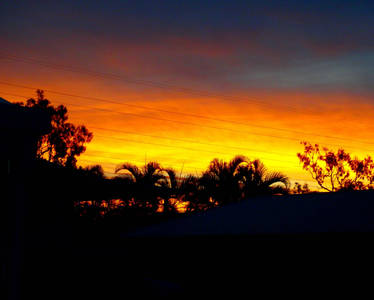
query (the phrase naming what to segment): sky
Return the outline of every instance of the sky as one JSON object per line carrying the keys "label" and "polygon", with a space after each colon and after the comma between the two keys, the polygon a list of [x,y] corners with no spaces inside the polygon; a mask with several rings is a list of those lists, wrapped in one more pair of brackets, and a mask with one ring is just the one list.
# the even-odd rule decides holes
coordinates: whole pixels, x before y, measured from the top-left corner
{"label": "sky", "polygon": [[313,186],[310,176],[300,166],[296,154],[304,149],[299,142],[305,140],[335,149],[342,148],[361,158],[367,155],[374,155],[374,1],[369,1],[164,1],[3,1],[0,5],[0,97],[12,101],[19,101],[34,96],[36,88],[45,90],[46,97],[54,103],[68,106],[70,122],[84,124],[95,134],[87,150],[79,159],[80,166],[101,163],[109,176],[121,162],[131,162],[140,165],[156,159],[165,167],[173,167],[182,173],[198,174],[205,169],[214,157],[227,160],[238,154],[261,159],[270,171],[280,171],[290,176],[293,181],[306,182]]}

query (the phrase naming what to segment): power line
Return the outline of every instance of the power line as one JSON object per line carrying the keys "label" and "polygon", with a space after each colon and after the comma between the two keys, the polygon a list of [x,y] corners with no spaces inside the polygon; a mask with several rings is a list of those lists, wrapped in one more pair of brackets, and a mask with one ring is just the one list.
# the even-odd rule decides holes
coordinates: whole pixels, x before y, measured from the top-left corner
{"label": "power line", "polygon": [[[29,97],[19,95],[11,94],[12,95],[14,96],[27,98]],[[281,162],[290,162],[288,161],[284,161],[271,159],[267,159],[267,160],[271,160]],[[188,169],[200,170],[204,170],[200,168],[195,168],[191,167]],[[305,181],[309,181],[305,179],[294,179],[294,181],[301,181],[299,180]],[[126,140],[126,141],[135,143],[139,143],[138,141]],[[159,146],[166,146],[171,147],[170,145],[156,144]],[[200,151],[202,150],[198,150],[190,148],[188,150],[196,151]],[[103,136],[101,137],[108,138],[112,138],[114,137],[109,137]],[[86,106],[78,105],[76,106],[84,107]],[[107,157],[99,157],[102,158],[109,158]],[[116,111],[112,111],[108,110],[111,112],[115,112]],[[261,152],[263,151],[258,151],[257,149],[257,152]],[[5,94],[9,94],[10,93],[3,93]],[[221,153],[224,154],[229,154],[227,153]],[[219,153],[215,151],[214,153]],[[116,138],[114,139],[118,139],[120,138]],[[151,143],[153,144],[155,144],[156,143]],[[175,146],[172,147],[176,148]],[[149,144],[151,144],[150,143],[146,143]],[[208,151],[211,152],[213,151]],[[73,105],[72,103],[71,105]],[[123,140],[122,138],[121,140]],[[97,155],[96,157],[98,157]],[[122,160],[121,158],[120,160]],[[96,161],[95,163],[97,163]]]}
{"label": "power line", "polygon": [[[185,114],[183,115],[188,115],[192,116],[197,117],[214,120],[226,122],[234,124],[237,122],[232,122],[225,120],[216,119],[212,118],[209,118],[202,116],[190,114]],[[74,95],[58,92],[54,92],[53,93],[65,95],[82,98],[86,98],[94,100],[97,100],[97,98],[80,96]],[[201,151],[203,150],[199,150],[188,148],[183,147],[183,149],[185,149],[195,151]],[[315,136],[319,136],[329,138],[335,138],[339,139],[339,137],[333,137],[318,135]],[[283,129],[274,128],[268,127],[260,127],[263,128],[274,129],[279,130],[283,130]],[[168,145],[156,144],[154,145],[163,146],[167,146],[171,147]],[[242,123],[242,125],[250,126],[250,125]],[[286,131],[290,132],[294,132],[296,131],[284,130]],[[229,130],[226,128],[221,128],[219,129],[224,129]],[[303,179],[294,179],[297,180],[305,180]],[[153,143],[146,143],[149,144],[155,144]],[[170,112],[168,111],[162,111],[165,112]],[[106,137],[102,136],[102,137],[107,138],[109,137]],[[288,162],[286,161],[281,161],[282,162]],[[188,124],[192,125],[192,123],[190,123]],[[166,120],[169,121],[173,121],[171,120]],[[220,153],[218,152],[213,152],[216,153]],[[75,104],[71,104],[69,105],[73,105]],[[111,110],[107,110],[105,111],[109,111]],[[157,111],[161,111],[163,110],[159,110]],[[114,112],[116,111],[112,111],[110,112]],[[136,141],[132,141],[130,142],[134,142]],[[52,92],[53,91],[50,91],[48,92]],[[78,105],[81,106],[82,108],[82,105]],[[175,146],[172,147],[176,148]],[[22,86],[23,87],[25,88],[26,87]],[[31,89],[36,89],[34,88],[33,88]],[[198,125],[196,124],[195,124],[193,125]],[[273,136],[272,136],[270,137],[275,137]],[[123,139],[122,139],[120,140],[125,140]],[[130,141],[128,140],[127,140],[125,141]],[[138,142],[137,142],[135,143],[140,143]],[[371,143],[370,143],[368,144],[373,144]],[[276,161],[280,161],[280,160],[278,160]],[[116,174],[114,173],[113,173],[111,174]],[[19,96],[18,94],[17,96]],[[23,95],[22,97],[24,97]],[[119,104],[118,102],[117,104]],[[123,104],[122,102],[121,104]],[[134,106],[133,104],[132,106]],[[96,107],[95,109],[97,109]],[[149,107],[148,109],[150,109]],[[126,114],[128,114],[127,112]],[[180,113],[182,114],[184,113]],[[259,127],[258,125],[257,127]],[[304,134],[306,134],[305,132]],[[315,135],[314,133],[313,135]],[[112,136],[111,138],[113,138]],[[119,139],[118,137],[117,139]],[[289,137],[288,139],[290,139]],[[343,137],[342,139],[344,139]],[[142,143],[144,143],[143,141]],[[179,148],[181,148],[180,146]],[[209,152],[211,152],[210,150]],[[102,158],[104,158],[103,156]],[[107,158],[106,156],[105,158]],[[196,171],[196,168],[195,169]]]}
{"label": "power line", "polygon": [[[30,58],[26,58],[17,56],[4,52],[0,53],[3,58],[13,61],[26,63],[31,64],[35,64],[49,68],[58,69],[75,73],[85,74],[91,76],[104,78],[108,79],[124,81],[132,84],[145,85],[155,87],[162,89],[171,89],[176,91],[180,93],[188,94],[192,94],[200,96],[206,96],[214,98],[218,98],[245,101],[262,105],[269,106],[274,106],[274,105],[253,97],[246,97],[246,98],[223,94],[224,93],[219,94],[208,91],[204,91],[182,87],[168,83],[149,80],[136,79],[129,76],[107,73],[89,70],[84,68],[69,66],[47,62],[36,59]],[[295,108],[291,106],[283,104],[277,105],[281,106],[286,107],[291,110],[295,111]]]}
{"label": "power line", "polygon": [[[179,124],[194,126],[201,128],[201,127],[219,130],[224,130],[232,132],[240,133],[244,133],[247,135],[255,135],[274,138],[292,140],[300,142],[300,139],[288,137],[281,137],[272,135],[256,134],[245,131],[232,129],[230,128],[219,127],[207,125],[203,125],[189,122],[177,120],[168,119],[133,113],[129,113],[118,111],[90,106],[71,103],[65,101],[66,104],[73,106],[82,107],[87,108],[88,107],[95,110],[106,112],[115,113],[128,116],[141,117],[139,118],[153,119],[155,120],[171,122]],[[0,84],[4,84],[1,81]],[[81,96],[76,96],[79,97]]]}
{"label": "power line", "polygon": [[[199,152],[213,153],[214,154],[232,155],[231,153],[215,151],[206,150],[202,149],[197,149],[179,146],[161,144],[149,142],[141,142],[128,139],[113,137],[98,135],[96,134],[94,135],[103,138],[120,140],[133,143],[147,144],[159,146],[163,147],[174,148],[192,151]],[[273,152],[256,150],[252,149],[254,151],[261,153],[267,153],[284,155],[284,154]],[[266,159],[268,160],[280,162],[287,162],[292,163],[294,162],[278,160],[269,158]],[[114,130],[106,129],[106,130],[115,132],[117,131],[118,133],[118,130]],[[138,134],[144,136],[149,136],[147,135],[146,135]],[[173,138],[166,138],[169,139],[173,140]],[[286,155],[290,157],[292,156],[290,155]],[[69,104],[71,105],[75,105],[75,104]],[[76,105],[77,106],[82,106],[80,105]],[[213,145],[215,144],[211,144],[209,145]],[[245,150],[248,151],[248,149]],[[116,111],[111,111],[114,112]]]}
{"label": "power line", "polygon": [[[74,103],[70,103],[65,101],[66,104],[79,107],[84,107],[84,108],[88,107],[94,110],[113,113],[124,115],[137,117],[151,119],[164,121],[171,122],[179,124],[189,125],[199,127],[209,128],[219,130],[224,130],[237,133],[244,133],[247,135],[268,137],[280,139],[291,140],[295,141],[300,142],[300,139],[296,138],[280,136],[270,135],[265,134],[255,133],[229,128],[198,124],[184,121],[175,120],[156,117],[143,115],[139,114],[122,112],[108,109],[93,107],[94,106],[76,104]],[[336,147],[340,147],[344,146],[345,147],[351,148],[353,147],[346,145],[342,144],[338,144],[324,143],[326,145]],[[354,148],[356,150],[373,152],[374,150],[368,149],[364,149]],[[91,97],[82,96],[74,95],[74,97],[82,98],[81,97],[90,99]],[[16,86],[23,87],[29,89],[37,89],[35,88],[18,85]],[[6,83],[0,81],[0,84],[9,85],[14,85]],[[27,98],[29,97],[18,95],[12,94],[13,96],[17,96]],[[60,94],[64,95],[64,93],[54,91],[53,93]],[[368,142],[366,144],[374,144]],[[9,94],[8,92],[3,94]]]}
{"label": "power line", "polygon": [[[175,114],[208,120],[216,121],[225,123],[233,125],[240,125],[262,129],[268,129],[290,133],[306,135],[338,140],[353,141],[364,144],[374,145],[372,142],[364,141],[348,138],[326,135],[317,134],[313,133],[274,127],[254,124],[250,124],[241,122],[210,117],[205,116],[196,114],[173,111],[162,109],[141,105],[122,102],[106,99],[101,98],[78,95],[53,90],[45,89],[44,91],[55,94],[65,96],[84,99],[88,100],[92,100],[101,102],[114,104],[131,107],[139,108],[152,111],[156,111],[166,113]],[[6,82],[0,81],[0,84],[17,87],[34,90],[38,88],[34,87],[27,86]]]}
{"label": "power line", "polygon": [[[181,124],[208,128],[221,130],[225,130],[233,132],[245,133],[248,134],[249,132],[241,130],[237,130],[229,128],[212,126],[210,125],[203,125],[184,121],[168,119],[158,117],[141,115],[141,114],[122,112],[103,108],[99,108],[87,105],[82,105],[73,103],[65,102],[65,103],[73,106],[84,107],[88,107],[92,109],[107,112],[121,114],[123,115],[139,117],[144,118],[164,121],[178,123],[176,124]],[[265,135],[261,134],[262,136],[264,136],[276,138],[284,138],[282,137],[275,136],[269,135]],[[88,97],[76,95],[74,97],[91,99],[90,98],[92,97]],[[299,141],[299,139],[293,138],[289,138],[287,139],[292,139],[298,141]],[[32,89],[36,89],[34,88],[22,86],[25,88]],[[53,91],[55,92],[52,93],[61,94],[63,93]],[[0,82],[0,84],[3,84],[10,85],[3,82]],[[259,133],[255,135],[260,135]],[[50,89],[49,92],[51,92]]]}

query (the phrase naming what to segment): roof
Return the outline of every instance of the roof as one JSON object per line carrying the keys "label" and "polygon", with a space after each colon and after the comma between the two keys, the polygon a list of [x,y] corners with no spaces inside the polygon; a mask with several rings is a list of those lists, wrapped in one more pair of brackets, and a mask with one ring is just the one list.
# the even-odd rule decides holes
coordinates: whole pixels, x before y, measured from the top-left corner
{"label": "roof", "polygon": [[0,104],[12,104],[6,100],[5,99],[0,97]]}
{"label": "roof", "polygon": [[240,203],[232,204],[177,219],[122,235],[122,237],[156,237],[219,236],[231,236],[279,234],[355,232],[374,232],[374,191],[355,191],[357,192],[327,193],[261,197],[244,201]]}
{"label": "roof", "polygon": [[10,103],[10,102],[0,97],[0,130],[20,130],[28,132],[32,131],[37,134],[43,134],[47,133],[50,129],[50,117],[44,112],[32,108],[24,107]]}

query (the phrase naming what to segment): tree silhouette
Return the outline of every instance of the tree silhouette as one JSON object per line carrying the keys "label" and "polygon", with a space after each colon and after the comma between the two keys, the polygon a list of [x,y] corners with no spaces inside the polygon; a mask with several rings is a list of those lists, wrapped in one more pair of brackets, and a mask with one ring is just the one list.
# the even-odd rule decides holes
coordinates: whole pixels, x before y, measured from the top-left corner
{"label": "tree silhouette", "polygon": [[240,155],[236,155],[231,161],[227,162],[221,160],[215,159],[211,161],[207,170],[203,174],[201,180],[202,185],[208,190],[213,201],[220,205],[232,202],[238,201],[241,196],[240,183],[242,179],[242,175],[238,172],[240,167],[243,164],[247,165],[251,162],[245,157]]}
{"label": "tree silhouette", "polygon": [[283,194],[288,193],[289,187],[289,180],[287,176],[279,172],[271,172],[269,173],[264,165],[259,159],[252,161],[249,164],[240,166],[238,170],[239,177],[241,177],[242,183],[243,196],[245,198],[260,194],[275,194],[279,193]]}
{"label": "tree silhouette", "polygon": [[297,153],[298,158],[303,165],[303,169],[307,170],[322,189],[332,192],[340,190],[364,190],[373,188],[374,180],[374,163],[371,157],[369,156],[360,161],[357,157],[351,158],[350,154],[341,149],[335,152],[325,147],[321,149],[318,144],[313,145],[310,143],[305,141],[300,143],[304,146],[304,153]]}
{"label": "tree silhouette", "polygon": [[163,179],[160,183],[162,184],[163,191],[162,196],[162,204],[163,202],[162,212],[166,214],[174,214],[178,212],[177,205],[181,199],[179,199],[180,185],[175,170],[171,168],[165,168],[161,170],[161,173],[165,175]]}
{"label": "tree silhouette", "polygon": [[179,200],[186,204],[186,212],[188,213],[194,211],[202,210],[206,208],[206,204],[210,202],[205,200],[210,198],[204,197],[202,192],[202,188],[199,177],[192,175],[188,175],[182,178],[181,178],[179,183],[177,192],[177,196]]}
{"label": "tree silhouette", "polygon": [[251,161],[243,155],[237,155],[230,162],[226,162],[216,159],[212,160],[207,171],[202,174],[201,183],[209,193],[212,199],[214,204],[219,205],[237,201],[241,199],[263,194],[269,194],[288,193],[289,187],[289,181],[287,176],[279,172],[273,172],[269,173],[262,162],[258,160]]}
{"label": "tree silhouette", "polygon": [[85,144],[91,141],[93,137],[92,133],[88,131],[84,125],[75,126],[74,124],[67,122],[68,118],[66,106],[61,105],[54,107],[49,100],[44,97],[44,92],[41,90],[37,90],[37,99],[31,98],[26,101],[26,104],[22,103],[17,103],[17,104],[45,111],[51,116],[51,125],[52,129],[50,133],[41,137],[38,142],[37,157],[46,159],[51,162],[57,163],[61,165],[75,167],[77,161],[76,157],[85,152],[86,149]]}
{"label": "tree silhouette", "polygon": [[131,184],[131,190],[129,196],[128,201],[135,200],[137,201],[133,204],[137,206],[135,207],[141,208],[149,212],[154,212],[157,210],[163,195],[162,191],[168,179],[166,177],[161,166],[156,162],[150,162],[141,168],[139,168],[135,165],[130,163],[124,163],[116,168],[115,172],[124,171],[121,176],[127,179]]}
{"label": "tree silhouette", "polygon": [[303,185],[298,182],[296,182],[295,181],[294,186],[291,191],[292,194],[305,194],[310,193],[310,189],[308,184],[306,183]]}

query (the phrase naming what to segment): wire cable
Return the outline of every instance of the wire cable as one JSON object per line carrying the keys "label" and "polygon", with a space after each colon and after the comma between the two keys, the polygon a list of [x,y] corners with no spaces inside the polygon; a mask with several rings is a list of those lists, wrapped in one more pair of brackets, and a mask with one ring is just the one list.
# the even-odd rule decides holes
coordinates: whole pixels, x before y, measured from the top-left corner
{"label": "wire cable", "polygon": [[[208,125],[204,125],[183,121],[163,118],[152,116],[138,114],[134,113],[130,113],[101,108],[73,103],[70,103],[65,101],[65,103],[72,106],[88,108],[99,111],[119,114],[123,115],[143,118],[169,122],[180,124],[193,126],[201,128],[201,127],[219,130],[223,130],[231,132],[245,134],[246,137],[251,136],[258,136],[274,138],[279,139],[290,140],[300,142],[302,139],[283,136],[279,136],[266,134],[254,133],[242,130],[238,130],[230,128],[220,127]],[[326,145],[336,147],[341,147],[352,148],[351,146],[340,144],[339,145],[335,144],[327,143],[323,143]],[[374,152],[374,150],[370,149],[360,149],[356,147],[354,149],[362,151],[370,152]],[[17,95],[25,98],[29,97]],[[77,97],[81,97],[82,96],[74,95]],[[369,142],[366,144],[374,144]],[[2,81],[0,84],[4,84]],[[85,98],[91,98],[87,97],[83,96]],[[28,87],[30,89],[34,89],[29,87]],[[12,95],[16,96],[15,94]]]}
{"label": "wire cable", "polygon": [[[131,107],[145,109],[143,110],[155,111],[172,114],[175,115],[175,114],[208,120],[221,122],[233,125],[242,125],[244,126],[262,129],[267,129],[290,133],[297,134],[320,137],[329,139],[333,139],[347,141],[353,141],[364,144],[374,145],[373,142],[364,141],[348,138],[334,136],[328,135],[324,135],[288,129],[268,126],[254,124],[250,124],[241,122],[210,117],[205,116],[196,114],[173,111],[162,109],[141,105],[122,102],[106,99],[101,98],[78,95],[48,89],[44,89],[44,91],[54,94],[65,96],[90,100],[106,103],[114,104]],[[34,90],[38,88],[22,85],[1,81],[0,80],[0,84],[17,87]]]}

